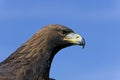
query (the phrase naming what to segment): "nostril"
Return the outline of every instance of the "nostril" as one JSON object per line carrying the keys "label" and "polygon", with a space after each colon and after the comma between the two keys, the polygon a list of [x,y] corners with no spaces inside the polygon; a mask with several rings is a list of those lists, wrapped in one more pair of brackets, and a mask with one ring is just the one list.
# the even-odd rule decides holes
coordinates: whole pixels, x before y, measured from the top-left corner
{"label": "nostril", "polygon": [[79,36],[75,37],[78,39],[79,39]]}

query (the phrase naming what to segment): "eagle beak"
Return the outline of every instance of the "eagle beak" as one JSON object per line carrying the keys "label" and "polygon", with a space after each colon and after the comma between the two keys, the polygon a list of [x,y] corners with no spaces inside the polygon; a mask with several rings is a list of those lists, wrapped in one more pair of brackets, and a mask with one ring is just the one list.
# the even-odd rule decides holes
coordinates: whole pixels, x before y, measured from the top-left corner
{"label": "eagle beak", "polygon": [[84,49],[85,43],[85,39],[78,34],[74,33],[70,33],[66,35],[64,39],[64,40],[73,44],[74,45],[78,45],[83,46]]}

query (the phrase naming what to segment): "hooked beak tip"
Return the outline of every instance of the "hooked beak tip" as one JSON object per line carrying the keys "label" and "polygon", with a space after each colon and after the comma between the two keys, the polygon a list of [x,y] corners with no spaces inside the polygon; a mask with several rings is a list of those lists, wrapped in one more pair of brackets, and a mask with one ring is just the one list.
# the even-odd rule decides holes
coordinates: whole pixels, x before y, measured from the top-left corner
{"label": "hooked beak tip", "polygon": [[84,49],[85,45],[85,40],[86,39],[82,38],[82,42],[81,46],[82,44],[82,49]]}

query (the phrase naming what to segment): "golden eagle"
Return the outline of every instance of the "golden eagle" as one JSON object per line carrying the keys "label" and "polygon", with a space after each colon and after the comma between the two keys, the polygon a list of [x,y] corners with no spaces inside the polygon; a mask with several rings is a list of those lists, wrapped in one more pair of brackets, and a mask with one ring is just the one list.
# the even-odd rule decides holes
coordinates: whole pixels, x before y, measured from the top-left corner
{"label": "golden eagle", "polygon": [[77,34],[71,29],[65,26],[56,24],[52,24],[54,25],[50,25],[46,26],[39,31],[35,34],[34,34],[32,38],[30,39],[20,47],[7,58],[7,59],[0,63],[0,80],[49,80],[49,73],[51,65],[52,60],[56,53],[63,48],[73,45],[79,45],[84,47],[85,46],[85,42],[84,38]]}

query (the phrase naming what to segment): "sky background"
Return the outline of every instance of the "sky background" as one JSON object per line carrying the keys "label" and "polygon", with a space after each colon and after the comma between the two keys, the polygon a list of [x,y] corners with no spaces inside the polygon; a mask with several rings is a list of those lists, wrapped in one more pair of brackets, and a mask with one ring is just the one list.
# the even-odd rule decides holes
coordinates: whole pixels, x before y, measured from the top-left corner
{"label": "sky background", "polygon": [[0,61],[2,61],[6,58],[19,47],[25,42],[36,32],[44,26],[48,25],[49,24],[61,24],[67,26],[72,29],[77,33],[81,34],[85,39],[86,41],[86,45],[84,49],[83,49],[79,46],[74,46],[63,49],[60,51],[58,53],[55,57],[52,63],[50,75],[51,78],[55,78],[57,80],[120,80],[120,0],[0,0]]}

